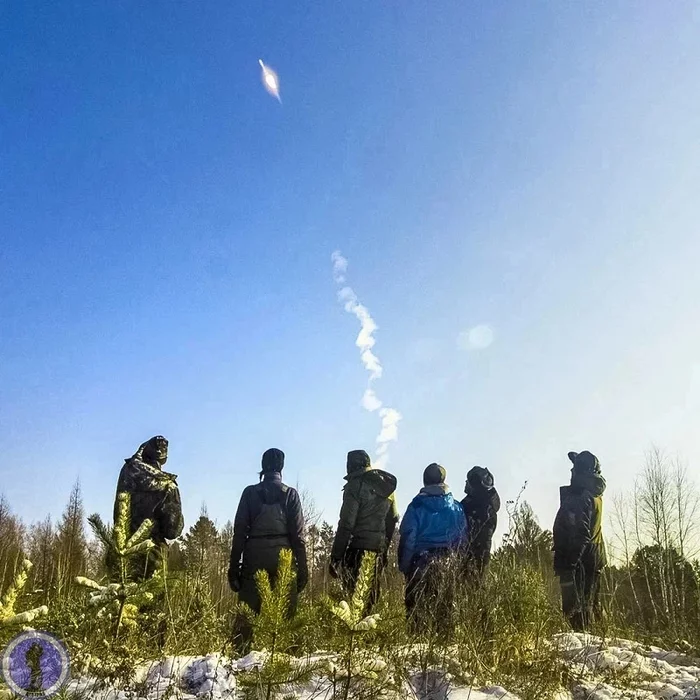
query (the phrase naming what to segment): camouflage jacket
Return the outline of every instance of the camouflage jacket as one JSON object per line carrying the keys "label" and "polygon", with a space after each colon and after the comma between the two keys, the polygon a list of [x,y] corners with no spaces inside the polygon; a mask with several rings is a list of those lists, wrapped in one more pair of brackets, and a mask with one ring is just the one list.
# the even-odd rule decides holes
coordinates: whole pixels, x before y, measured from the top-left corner
{"label": "camouflage jacket", "polygon": [[[152,519],[154,524],[151,533],[151,538],[157,545],[164,544],[166,539],[175,539],[182,533],[184,525],[180,495],[175,475],[161,470],[135,456],[125,461],[118,480],[117,493],[125,492],[131,495],[130,533],[132,533],[147,519]],[[116,518],[116,498],[115,500],[115,520]]]}

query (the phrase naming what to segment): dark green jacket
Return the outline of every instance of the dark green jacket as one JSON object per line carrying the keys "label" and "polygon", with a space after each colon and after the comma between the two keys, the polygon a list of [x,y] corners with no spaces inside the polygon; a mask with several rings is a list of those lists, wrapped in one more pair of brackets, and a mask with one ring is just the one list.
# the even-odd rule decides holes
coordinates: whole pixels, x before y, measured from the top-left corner
{"label": "dark green jacket", "polygon": [[332,561],[341,561],[347,548],[366,550],[385,554],[392,538],[399,517],[394,494],[397,482],[396,477],[382,470],[363,467],[362,469],[351,471],[345,478],[347,482],[343,492],[343,501],[331,554]]}
{"label": "dark green jacket", "polygon": [[598,571],[605,567],[607,560],[602,530],[603,508],[602,498],[606,485],[605,479],[598,473],[579,473],[573,472],[570,486],[561,487],[560,492],[561,504],[554,523],[553,532],[554,566],[556,574],[560,574],[579,566],[589,571]]}

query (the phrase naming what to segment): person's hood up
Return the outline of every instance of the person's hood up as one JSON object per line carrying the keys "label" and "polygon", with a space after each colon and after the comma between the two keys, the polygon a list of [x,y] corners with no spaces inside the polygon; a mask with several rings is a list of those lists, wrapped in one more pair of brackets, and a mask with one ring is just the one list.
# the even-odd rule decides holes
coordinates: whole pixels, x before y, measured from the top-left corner
{"label": "person's hood up", "polygon": [[589,451],[583,451],[579,453],[569,451],[568,456],[573,466],[573,471],[578,472],[591,473],[600,474],[601,470],[600,462],[596,456]]}
{"label": "person's hood up", "polygon": [[369,456],[365,450],[354,450],[349,452],[348,451],[346,466],[347,476],[351,476],[355,474],[361,473],[371,469],[371,461]]}
{"label": "person's hood up", "polygon": [[167,462],[168,456],[168,450],[169,444],[167,439],[161,435],[153,436],[153,437],[141,444],[134,456],[157,468],[161,468]]}
{"label": "person's hood up", "polygon": [[469,495],[483,493],[487,493],[494,490],[494,481],[493,476],[487,468],[478,466],[474,466],[467,474],[465,486],[465,494]]}
{"label": "person's hood up", "polygon": [[435,485],[423,487],[419,493],[413,498],[412,505],[417,508],[423,508],[435,513],[450,509],[454,506],[454,499],[446,484]]}

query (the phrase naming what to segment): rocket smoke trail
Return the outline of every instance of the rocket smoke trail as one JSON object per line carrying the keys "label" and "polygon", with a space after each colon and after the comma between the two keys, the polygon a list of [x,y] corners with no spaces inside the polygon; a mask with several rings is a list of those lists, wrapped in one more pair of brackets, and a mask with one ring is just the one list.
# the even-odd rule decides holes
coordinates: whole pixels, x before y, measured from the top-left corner
{"label": "rocket smoke trail", "polygon": [[378,411],[381,422],[381,429],[376,439],[377,447],[374,465],[380,469],[388,462],[389,443],[398,441],[398,424],[402,417],[397,410],[384,406],[382,401],[378,398],[373,388],[374,382],[382,376],[382,368],[379,358],[372,352],[375,342],[374,333],[378,328],[367,308],[360,303],[353,289],[346,284],[346,277],[348,262],[338,250],[331,255],[333,266],[333,278],[340,288],[337,296],[347,312],[352,314],[360,321],[360,330],[356,339],[356,345],[360,351],[361,362],[369,374],[367,387],[360,402],[364,409],[370,412]]}

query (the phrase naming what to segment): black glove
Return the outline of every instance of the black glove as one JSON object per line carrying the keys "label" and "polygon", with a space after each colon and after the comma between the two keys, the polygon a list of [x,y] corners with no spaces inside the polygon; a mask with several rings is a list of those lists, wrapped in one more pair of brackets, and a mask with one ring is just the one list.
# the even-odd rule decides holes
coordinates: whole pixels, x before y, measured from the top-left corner
{"label": "black glove", "polygon": [[241,587],[240,574],[240,567],[230,566],[228,572],[228,579],[229,585],[232,591],[236,593],[240,591]]}
{"label": "black glove", "polygon": [[388,563],[388,551],[384,551],[383,553],[378,554],[379,565],[380,569],[385,569]]}
{"label": "black glove", "polygon": [[332,578],[339,578],[340,576],[341,560],[331,560],[329,564],[329,573]]}
{"label": "black glove", "polygon": [[308,573],[297,573],[297,591],[300,593],[305,589],[308,583]]}

